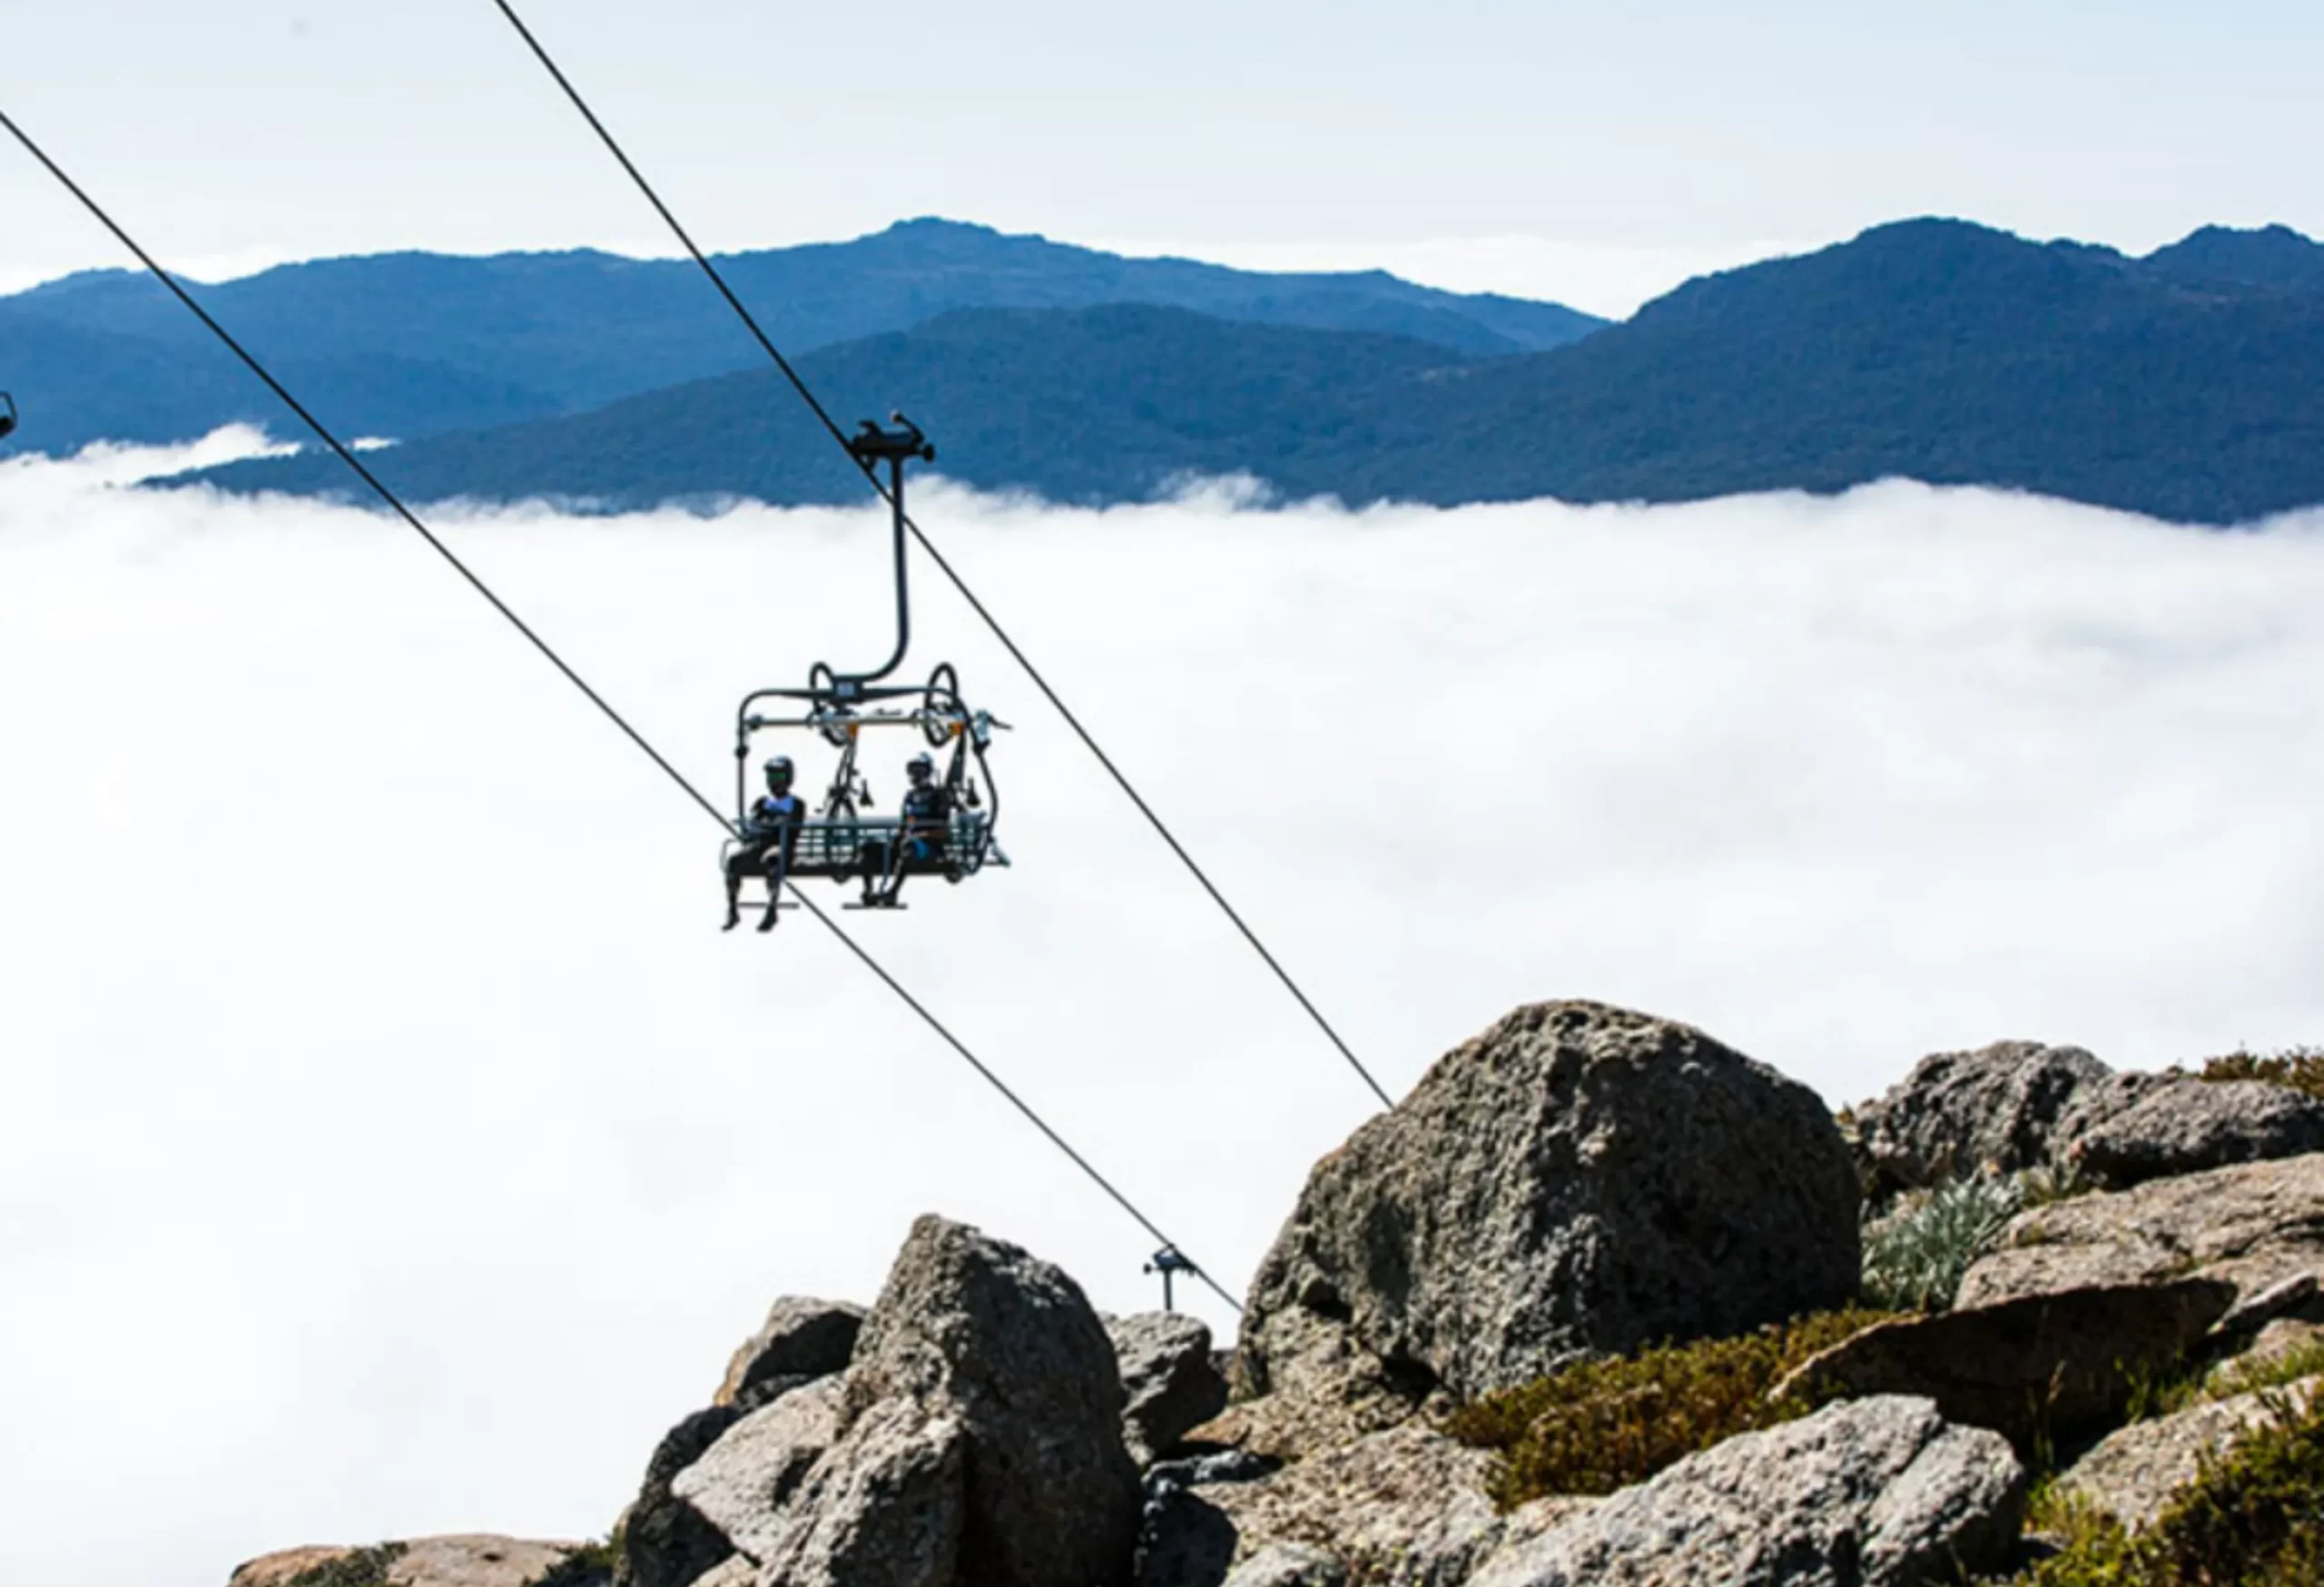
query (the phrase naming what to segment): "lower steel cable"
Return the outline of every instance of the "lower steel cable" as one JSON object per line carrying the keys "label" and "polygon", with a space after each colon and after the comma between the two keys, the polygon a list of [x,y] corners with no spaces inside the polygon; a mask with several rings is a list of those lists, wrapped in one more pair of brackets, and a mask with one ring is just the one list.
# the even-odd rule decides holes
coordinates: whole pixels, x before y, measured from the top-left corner
{"label": "lower steel cable", "polygon": [[[1312,1000],[1119,768],[916,522],[903,518],[912,536],[1187,871],[1384,1107],[1393,1107],[1393,1099]],[[510,0],[491,1],[827,432],[846,449],[847,434],[778,347],[518,13]],[[874,491],[892,507],[897,505],[889,488],[867,468],[866,478]]]}
{"label": "lower steel cable", "polygon": [[[481,578],[382,481],[165,270],[5,112],[0,110],[0,125],[38,163],[292,413],[477,592],[668,778],[731,836],[735,828],[718,808]],[[788,891],[846,948],[1147,1233],[1167,1247],[1175,1246],[1146,1215],[1063,1138],[834,920],[792,884]],[[1242,1306],[1197,1267],[1196,1276],[1239,1315]]]}

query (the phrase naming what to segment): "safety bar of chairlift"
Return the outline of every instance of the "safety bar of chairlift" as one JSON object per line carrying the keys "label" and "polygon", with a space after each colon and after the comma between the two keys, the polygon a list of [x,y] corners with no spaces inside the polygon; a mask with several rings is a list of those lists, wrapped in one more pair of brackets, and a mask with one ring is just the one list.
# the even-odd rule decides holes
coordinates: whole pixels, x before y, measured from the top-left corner
{"label": "safety bar of chairlift", "polygon": [[819,728],[839,725],[850,727],[873,727],[921,726],[931,722],[964,724],[968,717],[960,714],[919,712],[908,714],[885,714],[841,717],[744,717],[743,724],[754,731],[773,728]]}
{"label": "safety bar of chairlift", "polygon": [[[926,695],[929,691],[926,684],[881,685],[868,687],[848,697],[846,703],[850,708],[859,705]],[[759,699],[778,698],[819,701],[831,697],[832,691],[807,686],[771,686],[752,691],[741,703],[743,709]]]}

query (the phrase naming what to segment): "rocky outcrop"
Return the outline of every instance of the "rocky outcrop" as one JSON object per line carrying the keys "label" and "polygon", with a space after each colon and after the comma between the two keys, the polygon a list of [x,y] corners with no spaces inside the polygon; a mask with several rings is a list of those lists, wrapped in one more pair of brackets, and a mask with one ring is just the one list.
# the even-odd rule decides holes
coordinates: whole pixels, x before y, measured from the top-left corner
{"label": "rocky outcrop", "polygon": [[2324,1101],[2290,1088],[2257,1080],[2221,1081],[2178,1079],[2152,1088],[2132,1106],[2083,1132],[2067,1148],[2073,1166],[2082,1177],[2101,1188],[2118,1189],[2152,1180],[2233,1165],[2324,1151]]}
{"label": "rocky outcrop", "polygon": [[2233,1167],[2151,1182],[2122,1192],[2079,1197],[2033,1209],[2011,1220],[1994,1250],[1973,1264],[1962,1281],[1955,1304],[1965,1307],[2100,1285],[2151,1283],[2182,1276],[2220,1277],[2248,1296],[2301,1273],[2324,1272],[2324,1153]]}
{"label": "rocky outcrop", "polygon": [[383,1580],[391,1587],[526,1587],[566,1560],[579,1545],[570,1543],[527,1541],[493,1534],[452,1534],[399,1542],[365,1550],[334,1546],[311,1546],[271,1553],[237,1567],[228,1587],[285,1587],[303,1575],[334,1565],[350,1573],[360,1557],[378,1567],[378,1574],[363,1572],[361,1580]]}
{"label": "rocky outcrop", "polygon": [[1932,1054],[1886,1095],[1855,1110],[1856,1149],[1867,1192],[1876,1199],[1981,1172],[2005,1173],[2048,1168],[2110,1190],[2219,1167],[2324,1150],[2324,1102],[2290,1088],[2260,1081],[2207,1081],[2179,1072],[2116,1074],[2083,1049],[2006,1040],[1976,1050]]}
{"label": "rocky outcrop", "polygon": [[2214,1335],[2228,1349],[2240,1349],[2274,1324],[2284,1321],[2304,1322],[2324,1319],[2324,1289],[2316,1272],[2301,1272],[2251,1294],[2243,1295],[2214,1327]]}
{"label": "rocky outcrop", "polygon": [[1439,1383],[1467,1395],[1528,1380],[1583,1349],[1625,1349],[1648,1341],[1733,1332],[1846,1300],[1856,1291],[1858,1260],[1856,1175],[1837,1127],[1815,1093],[1685,1026],[1590,1002],[1524,1007],[1441,1060],[1409,1096],[1320,1162],[1253,1285],[1240,1346],[1254,1387],[1271,1391],[1298,1373],[1292,1358],[1343,1329],[1351,1346],[1376,1360],[1384,1382],[1410,1395]]}
{"label": "rocky outcrop", "polygon": [[734,1552],[724,1533],[671,1490],[674,1479],[703,1457],[740,1418],[741,1413],[731,1405],[708,1408],[686,1417],[664,1436],[650,1458],[641,1487],[624,1520],[625,1545],[615,1568],[615,1587],[686,1587]]}
{"label": "rocky outcrop", "polygon": [[1143,1467],[1169,1451],[1193,1428],[1218,1414],[1227,1405],[1229,1386],[1213,1361],[1210,1329],[1198,1319],[1178,1313],[1152,1313],[1107,1320],[1106,1328],[1116,1353],[1127,1402],[1124,1416],[1124,1443],[1134,1461]]}
{"label": "rocky outcrop", "polygon": [[1414,1422],[1280,1468],[1247,1456],[1213,1456],[1157,1467],[1153,1478],[1137,1587],[1219,1587],[1270,1556],[1327,1559],[1372,1587],[1458,1587],[1492,1551],[1541,1533],[1596,1503],[1590,1498],[1547,1498],[1500,1515],[1485,1491],[1493,1459]]}
{"label": "rocky outcrop", "polygon": [[842,1384],[831,1376],[790,1392],[740,1420],[669,1484],[672,1497],[701,1523],[713,1529],[725,1546],[690,1574],[673,1560],[663,1572],[681,1587],[728,1553],[738,1551],[753,1561],[767,1561],[788,1533],[789,1501],[837,1437]]}
{"label": "rocky outcrop", "polygon": [[1245,1468],[1226,1468],[1227,1481],[1193,1482],[1178,1491],[1163,1490],[1150,1511],[1137,1587],[1216,1587],[1231,1568],[1238,1580],[1243,1570],[1271,1552],[1294,1549],[1325,1557],[1384,1587],[1457,1587],[1505,1537],[1510,1522],[1498,1514],[1484,1488],[1493,1457],[1415,1424],[1368,1436],[1252,1480]]}
{"label": "rocky outcrop", "polygon": [[1215,1587],[1226,1579],[1236,1560],[1239,1540],[1233,1524],[1214,1501],[1224,1484],[1255,1482],[1280,1468],[1280,1463],[1235,1449],[1157,1464],[1146,1475],[1146,1497],[1134,1574],[1135,1587]]}
{"label": "rocky outcrop", "polygon": [[736,1423],[669,1484],[672,1498],[707,1522],[775,1587],[1102,1587],[1128,1579],[1138,1524],[1140,1485],[1121,1438],[1126,1399],[1113,1345],[1077,1286],[1058,1269],[965,1227],[926,1217],[913,1226],[878,1303],[862,1321],[847,1373],[789,1391]]}
{"label": "rocky outcrop", "polygon": [[1325,1551],[1295,1545],[1275,1545],[1262,1551],[1235,1571],[1226,1580],[1225,1587],[1346,1587],[1348,1573],[1336,1557]]}
{"label": "rocky outcrop", "polygon": [[[734,1353],[713,1405],[684,1419],[666,1434],[650,1460],[641,1489],[624,1518],[624,1544],[613,1587],[693,1587],[736,1553],[730,1529],[751,1534],[829,1441],[836,1386],[804,1397],[793,1393],[845,1371],[864,1312],[846,1303],[786,1296],[776,1299],[761,1327]],[[744,1562],[754,1570],[758,1552],[745,1550]]]}
{"label": "rocky outcrop", "polygon": [[2194,1481],[2207,1463],[2224,1455],[2243,1434],[2277,1418],[2287,1408],[2304,1409],[2324,1387],[2324,1378],[2309,1378],[2268,1394],[2251,1393],[2195,1405],[2166,1416],[2130,1424],[2109,1435],[2071,1465],[2057,1482],[2060,1496],[2093,1505],[2133,1532],[2153,1523],[2179,1490]]}
{"label": "rocky outcrop", "polygon": [[962,1587],[990,1579],[972,1572],[963,1556],[969,1513],[966,1435],[960,1422],[904,1399],[876,1402],[852,1424],[842,1442],[810,1469],[762,1534],[764,1565],[759,1580],[772,1587]]}
{"label": "rocky outcrop", "polygon": [[576,1546],[569,1543],[537,1543],[489,1534],[463,1534],[417,1539],[409,1543],[386,1574],[389,1587],[524,1587],[565,1561]]}
{"label": "rocky outcrop", "polygon": [[1691,1582],[1727,1587],[1930,1587],[1998,1565],[2012,1547],[2024,1510],[2025,1474],[2004,1440],[1989,1431],[1951,1426],[1925,1399],[1881,1397],[1845,1403],[1768,1431],[1735,1437],[1604,1500],[1579,1518],[1496,1554],[1472,1581],[1472,1587],[1662,1587]]}
{"label": "rocky outcrop", "polygon": [[1137,1535],[1142,1497],[1137,1472],[1121,1442],[1126,1399],[1112,1344],[1079,1287],[1061,1271],[1016,1247],[938,1217],[917,1222],[865,1324],[846,1383],[844,1418],[850,1430],[881,1403],[903,1400],[959,1422],[964,1441],[965,1504],[960,1561],[962,1582],[983,1587],[1090,1587],[1126,1576]]}
{"label": "rocky outcrop", "polygon": [[1428,1382],[1393,1373],[1384,1362],[1359,1344],[1344,1325],[1296,1306],[1268,1320],[1273,1350],[1267,1392],[1234,1405],[1219,1416],[1189,1431],[1191,1443],[1226,1445],[1271,1459],[1299,1459],[1401,1424],[1424,1409],[1449,1410],[1452,1402]]}
{"label": "rocky outcrop", "polygon": [[[1440,1061],[1411,1096],[1318,1164],[1255,1281],[1239,1349],[1226,1364],[1199,1321],[1167,1314],[1100,1320],[1068,1276],[1015,1247],[935,1217],[915,1224],[874,1309],[786,1296],[732,1359],[714,1405],[670,1430],[623,1521],[619,1582],[605,1582],[606,1552],[478,1537],[287,1552],[242,1566],[234,1587],[281,1587],[318,1568],[393,1587],[521,1587],[553,1570],[558,1587],[1928,1587],[2000,1564],[2016,1540],[2025,1482],[2007,1439],[2068,1448],[2119,1421],[2133,1386],[2201,1367],[2211,1405],[2111,1434],[2070,1471],[2067,1488],[2135,1525],[2275,1404],[2240,1391],[2309,1371],[2324,1320],[2324,1149],[2296,1155],[2324,1106],[2270,1086],[2110,1073],[2085,1051],[2019,1043],[1934,1057],[1860,1117],[1859,1160],[1815,1096],[1692,1029],[1593,1003],[1522,1008]],[[1593,1354],[1723,1335],[1850,1300],[1856,1287],[1858,1180],[1890,1188],[2049,1164],[2135,1186],[2049,1204],[2016,1217],[1958,1286],[1954,1312],[1874,1326],[1804,1365],[1774,1395],[1827,1405],[1808,1416],[1710,1445],[1609,1498],[1545,1496],[1502,1515],[1487,1497],[1492,1455],[1444,1437],[1440,1412]],[[1675,1351],[1640,1367],[1681,1427],[1693,1355]],[[1557,1470],[1516,1451],[1512,1481]]]}
{"label": "rocky outcrop", "polygon": [[2014,1040],[1971,1050],[1930,1054],[1886,1095],[1854,1110],[1857,1148],[1868,1195],[1883,1199],[1900,1191],[1928,1188],[1978,1171],[2014,1172],[2050,1165],[2063,1145],[2062,1136],[2076,1099],[2112,1071],[2085,1050]]}
{"label": "rocky outcrop", "polygon": [[2137,1384],[2163,1375],[2196,1349],[2235,1297],[2232,1286],[2192,1278],[2153,1286],[2111,1286],[2034,1296],[1874,1326],[1821,1352],[1793,1371],[1773,1392],[1778,1398],[1798,1394],[1811,1400],[1901,1394],[1927,1397],[1947,1420],[2001,1431],[2022,1449],[2042,1435],[2066,1434],[2120,1414]]}
{"label": "rocky outcrop", "polygon": [[1270,1546],[1290,1544],[1326,1550],[1349,1564],[1366,1567],[1372,1576],[1419,1587],[1455,1587],[1498,1543],[1502,1523],[1484,1489],[1492,1457],[1414,1423],[1299,1462],[1265,1479],[1214,1489],[1213,1499],[1236,1530],[1238,1561]]}
{"label": "rocky outcrop", "polygon": [[735,1405],[747,1413],[796,1386],[846,1370],[865,1314],[863,1308],[848,1303],[785,1296],[775,1300],[761,1327],[734,1352],[713,1404],[717,1406]]}
{"label": "rocky outcrop", "polygon": [[305,1545],[272,1552],[240,1564],[230,1573],[229,1587],[283,1587],[296,1577],[346,1559],[357,1551],[346,1545]]}

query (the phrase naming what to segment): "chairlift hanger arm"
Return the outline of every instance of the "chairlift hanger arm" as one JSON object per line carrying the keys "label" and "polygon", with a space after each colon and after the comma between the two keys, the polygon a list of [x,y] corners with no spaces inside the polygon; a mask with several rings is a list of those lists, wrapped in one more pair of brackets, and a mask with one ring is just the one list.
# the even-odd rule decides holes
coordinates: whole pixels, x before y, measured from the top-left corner
{"label": "chairlift hanger arm", "polygon": [[908,522],[905,511],[905,464],[912,459],[933,461],[936,450],[921,429],[898,410],[890,416],[897,429],[886,429],[872,419],[861,420],[858,434],[842,439],[848,452],[877,486],[880,464],[886,463],[889,478],[884,493],[891,505],[897,624],[894,649],[878,668],[861,674],[832,674],[832,685],[838,697],[851,701],[859,697],[863,687],[892,674],[902,664],[910,644],[910,607],[908,580]]}

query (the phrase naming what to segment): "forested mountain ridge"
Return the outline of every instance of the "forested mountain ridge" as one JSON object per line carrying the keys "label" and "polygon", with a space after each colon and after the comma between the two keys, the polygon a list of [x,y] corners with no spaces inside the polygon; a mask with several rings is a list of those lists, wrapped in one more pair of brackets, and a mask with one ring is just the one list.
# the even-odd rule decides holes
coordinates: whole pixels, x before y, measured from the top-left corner
{"label": "forested mountain ridge", "polygon": [[[1920,220],[1875,228],[1846,244],[1691,281],[1623,323],[1544,352],[1489,356],[1404,337],[1243,323],[1154,305],[953,312],[906,330],[823,348],[802,360],[807,377],[843,419],[905,408],[939,439],[940,471],[970,484],[1088,503],[1147,499],[1194,476],[1251,475],[1283,497],[1452,503],[1531,498],[1668,501],[1768,489],[1834,490],[1886,477],[2018,488],[2196,523],[2233,523],[2324,500],[2324,249],[2290,232],[2203,232],[2143,260],[2078,243],[2038,243],[1958,221]],[[610,508],[745,496],[781,503],[861,498],[847,461],[769,375],[746,373],[639,396],[589,414],[420,441],[379,458],[386,478],[420,499],[553,498]],[[329,458],[236,464],[204,477],[231,488],[343,492]]]}
{"label": "forested mountain ridge", "polygon": [[[643,261],[582,251],[474,258],[402,253],[296,263],[195,291],[208,308],[345,433],[408,439],[586,410],[625,397],[756,365],[761,354],[690,261]],[[789,353],[911,327],[963,307],[1070,308],[1133,301],[1186,308],[1226,320],[1398,334],[1476,354],[1531,351],[1586,335],[1604,322],[1555,304],[1434,291],[1379,272],[1272,274],[1174,259],[1136,259],[951,222],[921,219],[858,240],[724,256],[719,268]],[[58,452],[98,439],[157,442],[189,439],[236,419],[283,429],[273,402],[150,277],[114,270],[75,275],[0,301],[0,385],[15,389],[33,418],[17,444]]]}
{"label": "forested mountain ridge", "polygon": [[[938,443],[937,471],[977,487],[1029,490],[1056,501],[1100,502],[1151,498],[1193,477],[1236,470],[1299,482],[1334,467],[1319,445],[1359,450],[1380,443],[1382,419],[1366,413],[1381,396],[1470,366],[1461,353],[1409,339],[1232,322],[1167,307],[1117,305],[1081,310],[959,310],[915,329],[816,350],[796,360],[803,377],[842,422],[905,408]],[[788,503],[852,502],[866,497],[861,476],[778,373],[761,368],[626,399],[579,416],[431,439],[373,455],[369,462],[392,488],[419,500],[547,497],[584,508],[625,508],[747,498]],[[352,497],[362,489],[328,453],[228,465],[196,477],[232,488]]]}

